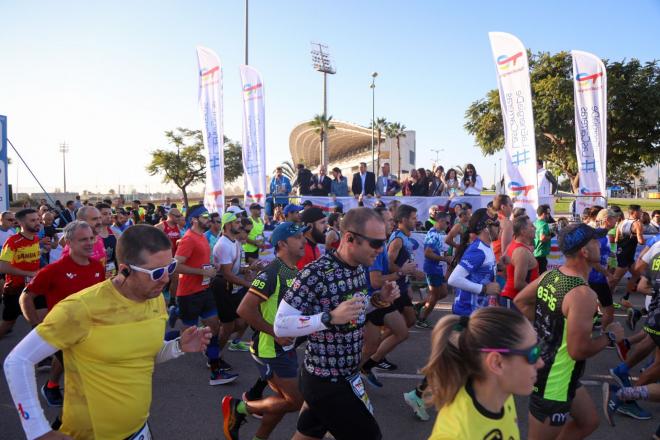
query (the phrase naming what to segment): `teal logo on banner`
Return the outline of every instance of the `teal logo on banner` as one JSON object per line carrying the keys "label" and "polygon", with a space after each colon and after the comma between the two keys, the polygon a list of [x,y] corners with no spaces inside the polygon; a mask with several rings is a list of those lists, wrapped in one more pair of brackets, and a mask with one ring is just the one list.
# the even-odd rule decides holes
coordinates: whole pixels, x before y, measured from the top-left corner
{"label": "teal logo on banner", "polygon": [[7,175],[7,143],[6,116],[0,115],[0,212],[8,210],[9,206],[8,182]]}

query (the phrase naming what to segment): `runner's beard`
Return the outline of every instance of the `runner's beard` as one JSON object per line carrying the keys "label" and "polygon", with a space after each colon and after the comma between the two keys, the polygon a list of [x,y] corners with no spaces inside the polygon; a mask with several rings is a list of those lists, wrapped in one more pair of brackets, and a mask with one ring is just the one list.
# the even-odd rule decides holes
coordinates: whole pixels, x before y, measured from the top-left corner
{"label": "runner's beard", "polygon": [[312,237],[317,244],[324,244],[326,238],[324,233],[320,231],[317,230],[314,226],[311,232]]}

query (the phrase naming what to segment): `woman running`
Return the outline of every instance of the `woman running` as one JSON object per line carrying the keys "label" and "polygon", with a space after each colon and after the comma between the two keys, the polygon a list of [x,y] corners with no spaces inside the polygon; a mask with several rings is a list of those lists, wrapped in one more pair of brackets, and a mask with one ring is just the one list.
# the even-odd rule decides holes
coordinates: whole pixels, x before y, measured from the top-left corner
{"label": "woman running", "polygon": [[543,366],[535,330],[523,315],[515,311],[498,307],[477,310],[471,317],[451,315],[443,317],[433,330],[431,353],[429,360],[423,371],[428,380],[428,386],[425,393],[439,410],[435,425],[429,440],[516,439],[520,438],[513,395],[528,395],[532,392],[537,375],[537,370]]}

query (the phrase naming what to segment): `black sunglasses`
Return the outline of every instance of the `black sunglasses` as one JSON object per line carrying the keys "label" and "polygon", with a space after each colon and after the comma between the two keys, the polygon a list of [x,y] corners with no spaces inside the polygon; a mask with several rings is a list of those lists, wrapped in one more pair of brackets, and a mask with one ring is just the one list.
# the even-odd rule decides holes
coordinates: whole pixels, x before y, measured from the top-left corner
{"label": "black sunglasses", "polygon": [[533,346],[528,349],[522,350],[515,349],[497,348],[482,348],[478,350],[481,352],[495,352],[500,353],[504,355],[516,355],[523,356],[531,366],[532,365],[536,364],[541,355],[541,346],[537,344]]}
{"label": "black sunglasses", "polygon": [[372,238],[356,232],[352,231],[347,231],[367,241],[370,247],[374,249],[381,249],[387,240],[388,239],[380,239]]}

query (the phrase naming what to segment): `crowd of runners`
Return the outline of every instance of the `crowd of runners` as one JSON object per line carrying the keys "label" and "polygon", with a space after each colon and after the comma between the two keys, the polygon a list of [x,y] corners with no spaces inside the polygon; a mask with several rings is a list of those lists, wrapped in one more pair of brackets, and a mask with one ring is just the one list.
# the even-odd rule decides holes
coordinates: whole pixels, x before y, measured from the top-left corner
{"label": "crowd of runners", "polygon": [[[321,439],[329,433],[336,439],[384,439],[369,394],[369,387],[384,388],[378,372],[396,370],[396,348],[407,341],[410,328],[428,329],[428,358],[419,360],[423,381],[399,398],[412,409],[411,424],[429,421],[428,406],[439,409],[430,439],[520,439],[513,395],[529,396],[529,439],[584,439],[597,429],[601,415],[613,426],[619,414],[643,420],[653,417],[638,401],[660,399],[660,316],[660,241],[657,235],[645,235],[640,206],[631,205],[626,213],[616,206],[589,208],[580,219],[554,219],[549,205],[541,205],[534,214],[515,208],[509,196],[499,194],[483,209],[464,202],[432,207],[424,224],[417,210],[402,199],[344,211],[339,205],[330,212],[311,203],[274,205],[274,216],[263,215],[264,207],[256,203],[243,207],[234,199],[223,213],[210,213],[201,204],[182,209],[168,202],[159,207],[125,206],[121,200],[52,209],[48,205],[2,213],[0,271],[4,276],[0,338],[10,332],[21,315],[34,328],[4,359],[4,372],[24,431],[28,439],[152,439],[148,423],[154,365],[196,351],[206,364],[209,386],[223,386],[243,377],[244,393],[225,396],[218,404],[224,438],[236,440],[248,415],[261,420],[253,440],[267,440],[286,413],[298,413],[296,433],[280,433],[278,438]],[[603,402],[594,402],[580,382],[587,360],[607,348],[615,349],[622,362],[601,367],[612,379],[603,383]],[[244,352],[254,360],[255,370],[236,371],[223,356],[224,351]],[[554,237],[564,260],[561,266],[547,264]],[[49,406],[62,408],[61,418],[46,420],[40,398]],[[416,260],[414,233],[424,232],[423,261]],[[647,295],[644,309],[634,309],[629,295]],[[616,309],[626,310],[628,331],[613,318]],[[437,303],[452,294],[451,312],[439,311]],[[50,369],[48,380],[38,384],[34,369]],[[641,366],[644,370],[633,383],[630,373]],[[651,213],[653,225],[660,221],[660,212]],[[413,302],[418,289],[425,299]],[[625,291],[618,291],[626,276]]]}

